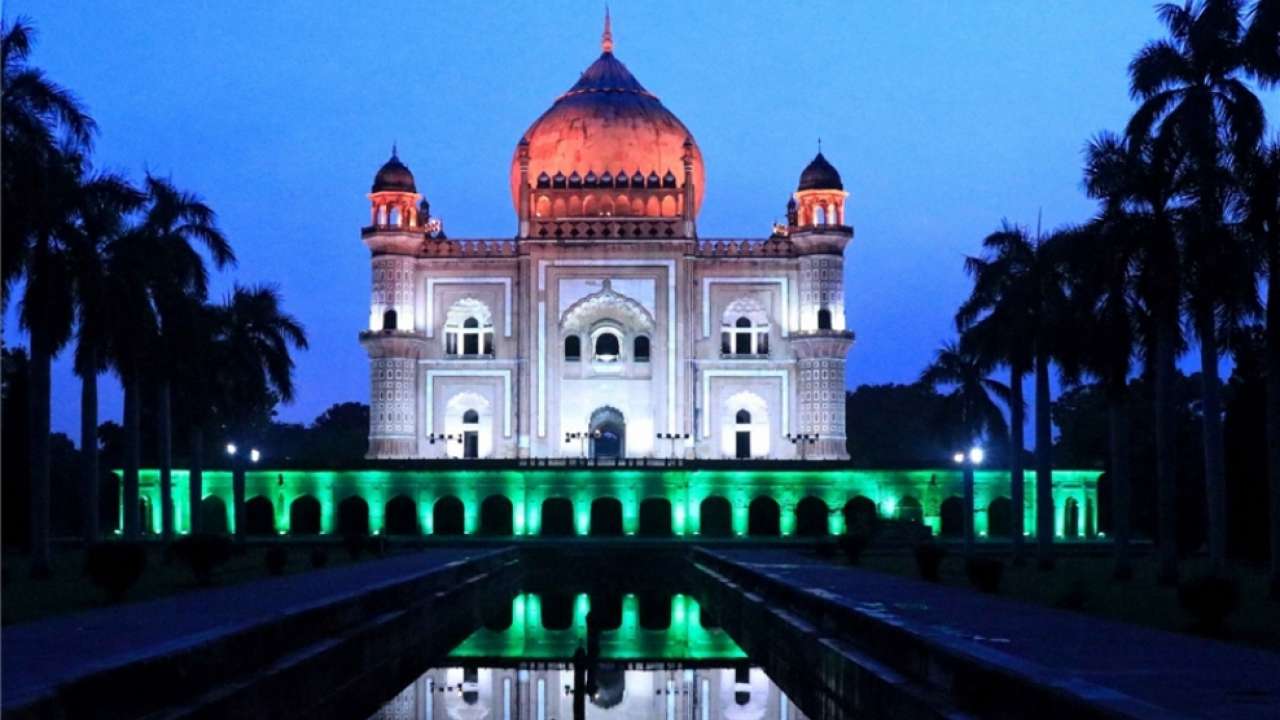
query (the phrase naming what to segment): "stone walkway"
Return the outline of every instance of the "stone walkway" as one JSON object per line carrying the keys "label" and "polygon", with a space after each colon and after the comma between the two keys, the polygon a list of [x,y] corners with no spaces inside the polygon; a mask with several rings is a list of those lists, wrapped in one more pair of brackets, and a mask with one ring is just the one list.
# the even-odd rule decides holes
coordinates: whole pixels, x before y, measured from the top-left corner
{"label": "stone walkway", "polygon": [[856,568],[834,566],[789,550],[711,550],[713,555],[786,583],[798,590],[823,597],[861,611],[875,613],[913,633],[962,652],[990,657],[992,653],[1003,654],[1006,659],[1065,680],[1073,677],[1170,711],[1168,715],[1219,718],[1280,718],[1280,654],[1125,624]]}
{"label": "stone walkway", "polygon": [[433,550],[285,577],[179,594],[149,601],[115,606],[8,627],[0,635],[1,689],[4,710],[25,705],[50,689],[103,670],[164,655],[283,615],[340,601],[378,587],[400,583],[497,551],[483,548],[454,548]]}

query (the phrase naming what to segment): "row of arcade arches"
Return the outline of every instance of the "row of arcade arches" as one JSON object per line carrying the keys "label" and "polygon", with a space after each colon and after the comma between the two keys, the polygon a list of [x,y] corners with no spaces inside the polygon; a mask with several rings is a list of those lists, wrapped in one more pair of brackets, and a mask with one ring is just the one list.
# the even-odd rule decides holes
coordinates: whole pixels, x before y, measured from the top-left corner
{"label": "row of arcade arches", "polygon": [[[269,498],[259,495],[245,501],[245,534],[250,535],[317,535],[323,531],[322,506],[316,497],[304,494],[288,504],[287,527],[277,527],[275,507]],[[867,528],[881,517],[872,499],[858,495],[836,509],[814,495],[801,499],[794,507],[794,535],[821,536],[829,534],[833,516],[841,515],[845,529]],[[417,502],[406,495],[396,495],[383,506],[381,534],[407,537],[424,533]],[[476,532],[483,535],[506,536],[515,534],[515,509],[512,500],[502,495],[490,495],[480,502]],[[574,502],[568,497],[548,497],[539,504],[539,535],[570,536],[579,534]],[[728,498],[714,494],[699,503],[698,534],[708,537],[734,536],[734,510]],[[586,534],[596,536],[620,536],[624,534],[624,503],[616,497],[598,497],[591,501]],[[650,497],[639,502],[637,534],[657,537],[674,535],[672,503],[666,497]],[[745,534],[752,536],[780,536],[782,527],[782,510],[776,499],[758,495],[747,506]],[[339,535],[370,534],[370,507],[364,498],[352,495],[336,504],[331,531]],[[450,495],[435,500],[430,509],[431,534],[449,536],[466,534],[466,508],[460,498]],[[200,502],[200,528],[206,532],[228,532],[230,513],[226,502],[214,494]],[[1010,536],[1012,529],[1012,504],[1008,498],[998,496],[985,508],[987,536]],[[941,501],[938,530],[943,537],[957,537],[963,534],[963,500],[954,496]],[[1075,499],[1066,500],[1064,527],[1066,537],[1078,537],[1092,529],[1081,527],[1082,511]],[[896,502],[893,515],[900,520],[923,522],[923,513],[919,500],[907,495]]]}

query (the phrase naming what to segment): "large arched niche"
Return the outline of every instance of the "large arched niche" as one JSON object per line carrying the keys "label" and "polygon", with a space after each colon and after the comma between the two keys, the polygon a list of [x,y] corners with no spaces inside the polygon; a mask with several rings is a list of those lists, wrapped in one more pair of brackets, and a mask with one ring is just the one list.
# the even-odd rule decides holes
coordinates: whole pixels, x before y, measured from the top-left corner
{"label": "large arched niche", "polygon": [[[726,458],[734,458],[738,456],[743,438],[738,435],[742,432],[748,433],[749,457],[768,457],[771,449],[770,442],[771,412],[767,401],[755,392],[744,390],[728,395],[721,404],[719,418],[721,454]],[[749,422],[738,422],[745,418],[749,418]],[[740,415],[745,410],[746,415]]]}
{"label": "large arched niche", "polygon": [[[494,435],[494,408],[489,399],[480,393],[472,391],[463,391],[450,396],[444,408],[445,434],[464,440],[445,440],[447,456],[455,459],[464,458],[467,447],[466,433],[476,432],[477,458],[489,457],[493,453]],[[469,417],[476,417],[476,422],[468,422]]]}

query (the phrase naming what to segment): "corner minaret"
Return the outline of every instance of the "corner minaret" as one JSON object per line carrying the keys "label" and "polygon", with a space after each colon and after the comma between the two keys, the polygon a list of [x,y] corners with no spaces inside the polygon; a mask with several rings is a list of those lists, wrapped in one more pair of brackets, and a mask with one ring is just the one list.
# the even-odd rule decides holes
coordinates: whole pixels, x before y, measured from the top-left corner
{"label": "corner minaret", "polygon": [[788,207],[788,235],[799,256],[800,329],[791,340],[796,351],[800,403],[798,428],[800,433],[814,439],[804,452],[807,459],[847,459],[844,390],[846,357],[855,339],[845,324],[843,278],[843,252],[853,235],[853,228],[846,224],[845,201],[848,196],[838,172],[819,151],[800,176],[798,187]]}

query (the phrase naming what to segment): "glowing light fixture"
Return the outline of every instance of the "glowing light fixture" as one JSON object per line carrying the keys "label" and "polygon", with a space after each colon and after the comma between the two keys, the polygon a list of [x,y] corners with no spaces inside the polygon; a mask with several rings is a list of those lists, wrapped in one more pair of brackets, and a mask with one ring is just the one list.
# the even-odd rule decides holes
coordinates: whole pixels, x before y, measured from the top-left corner
{"label": "glowing light fixture", "polygon": [[961,452],[957,452],[953,457],[954,462],[958,464],[962,464],[965,459],[965,454]]}
{"label": "glowing light fixture", "polygon": [[977,465],[982,463],[985,457],[985,451],[980,447],[975,446],[969,450],[968,458],[971,463]]}
{"label": "glowing light fixture", "polygon": [[258,462],[261,456],[260,452],[255,448],[250,450],[250,458],[251,462],[256,463]]}
{"label": "glowing light fixture", "polygon": [[226,451],[228,455],[234,456],[237,452],[237,446],[233,443],[228,443],[226,446]]}

